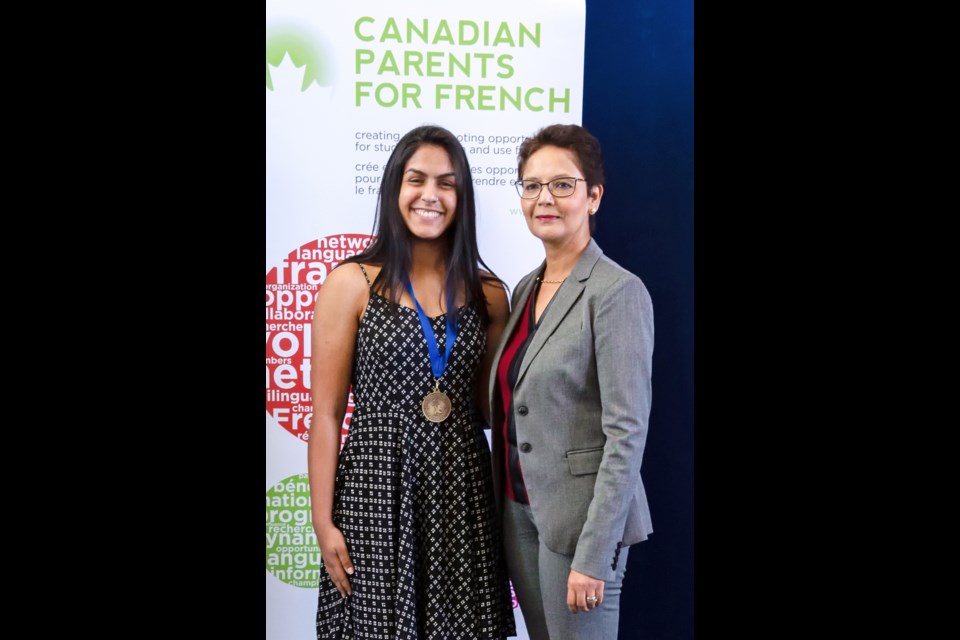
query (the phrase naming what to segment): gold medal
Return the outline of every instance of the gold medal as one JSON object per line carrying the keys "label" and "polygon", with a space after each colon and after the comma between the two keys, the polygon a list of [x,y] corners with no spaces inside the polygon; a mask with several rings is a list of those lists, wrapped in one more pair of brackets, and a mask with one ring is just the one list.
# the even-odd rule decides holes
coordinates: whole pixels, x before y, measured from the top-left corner
{"label": "gold medal", "polygon": [[432,422],[437,423],[444,421],[450,416],[452,409],[452,404],[448,396],[439,390],[439,380],[436,380],[434,390],[425,396],[422,402],[422,411],[426,419]]}
{"label": "gold medal", "polygon": [[[450,358],[457,335],[457,324],[456,315],[451,312],[445,313],[446,337],[444,353],[439,352],[439,340],[429,320],[417,300],[408,277],[404,275],[404,284],[415,304],[419,320],[423,330],[430,359],[430,365],[435,381],[435,388],[423,398],[421,406],[423,414],[428,421],[435,423],[444,422],[452,413],[452,404],[450,398],[444,393],[439,390],[439,379],[443,374]],[[446,294],[446,300],[451,301],[451,293],[448,287]]]}

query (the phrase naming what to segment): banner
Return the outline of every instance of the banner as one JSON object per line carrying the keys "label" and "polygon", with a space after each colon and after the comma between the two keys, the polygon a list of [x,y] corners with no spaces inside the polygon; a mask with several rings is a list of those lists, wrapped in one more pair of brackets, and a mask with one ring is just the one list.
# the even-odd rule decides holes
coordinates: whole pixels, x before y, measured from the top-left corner
{"label": "banner", "polygon": [[[527,231],[514,186],[518,147],[525,137],[553,122],[581,124],[585,11],[584,0],[462,3],[423,0],[405,3],[370,0],[334,3],[315,0],[267,0],[266,29],[266,524],[267,640],[307,640],[315,637],[316,592],[320,555],[310,520],[306,449],[311,420],[310,379],[310,325],[315,298],[328,273],[344,259],[363,250],[371,240],[380,178],[389,155],[401,135],[421,124],[438,124],[456,134],[467,151],[475,183],[479,250],[484,260],[511,288],[543,259],[542,244]],[[519,638],[527,638],[519,608],[515,608]],[[343,426],[342,439],[349,433],[352,397]]]}

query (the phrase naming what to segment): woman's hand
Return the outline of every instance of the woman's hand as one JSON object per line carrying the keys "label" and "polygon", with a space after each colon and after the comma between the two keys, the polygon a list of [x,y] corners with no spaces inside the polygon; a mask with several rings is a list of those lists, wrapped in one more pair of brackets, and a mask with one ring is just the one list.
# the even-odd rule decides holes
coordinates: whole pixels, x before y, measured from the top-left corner
{"label": "woman's hand", "polygon": [[318,535],[318,541],[321,552],[321,558],[328,573],[342,598],[352,594],[352,590],[348,576],[354,574],[354,567],[349,555],[344,537],[341,531],[331,524],[321,530]]}
{"label": "woman's hand", "polygon": [[596,579],[571,569],[568,579],[567,605],[571,613],[587,612],[601,605],[603,601],[604,587],[604,581]]}

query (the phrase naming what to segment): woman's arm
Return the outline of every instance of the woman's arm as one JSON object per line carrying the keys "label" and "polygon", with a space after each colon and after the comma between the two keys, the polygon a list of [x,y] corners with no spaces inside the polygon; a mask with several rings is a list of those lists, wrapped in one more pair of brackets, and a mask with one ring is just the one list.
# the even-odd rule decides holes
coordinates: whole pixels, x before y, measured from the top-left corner
{"label": "woman's arm", "polygon": [[637,489],[651,405],[651,378],[654,332],[652,303],[644,285],[637,276],[625,275],[610,286],[601,297],[593,321],[593,334],[601,408],[601,427],[606,441],[594,488],[594,493],[579,540],[572,565],[573,570],[597,579],[612,577],[613,571],[611,567],[617,544],[621,541],[631,500]]}
{"label": "woman's arm", "polygon": [[342,596],[350,595],[351,590],[347,574],[352,574],[353,568],[343,535],[334,525],[332,517],[335,479],[339,456],[342,426],[348,398],[356,339],[360,319],[368,299],[365,281],[357,267],[349,265],[330,272],[317,297],[312,323],[311,382],[313,414],[308,443],[308,469],[310,485],[312,523],[320,546],[322,559],[328,573]]}
{"label": "woman's arm", "polygon": [[489,383],[494,356],[509,315],[509,307],[505,290],[502,282],[483,280],[484,291],[487,301],[487,308],[489,321],[486,332],[486,349],[481,362],[480,377],[476,396],[485,424],[491,426],[489,395]]}

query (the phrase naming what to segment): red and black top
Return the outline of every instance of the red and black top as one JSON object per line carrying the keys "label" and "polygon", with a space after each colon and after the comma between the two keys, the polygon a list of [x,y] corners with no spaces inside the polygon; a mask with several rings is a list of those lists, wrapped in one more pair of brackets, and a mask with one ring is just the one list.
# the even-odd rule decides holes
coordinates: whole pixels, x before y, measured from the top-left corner
{"label": "red and black top", "polygon": [[539,280],[533,287],[525,305],[523,319],[518,322],[512,335],[506,344],[497,368],[497,380],[505,413],[501,425],[505,450],[505,477],[506,497],[519,503],[528,504],[527,492],[523,480],[518,449],[513,401],[513,391],[516,385],[519,371],[523,358],[536,332],[538,325],[534,318],[535,312],[535,302],[539,288]]}

